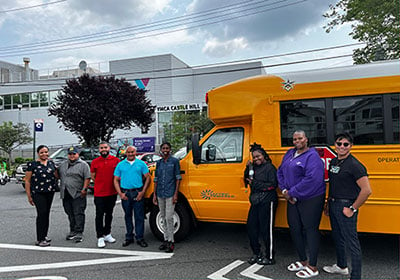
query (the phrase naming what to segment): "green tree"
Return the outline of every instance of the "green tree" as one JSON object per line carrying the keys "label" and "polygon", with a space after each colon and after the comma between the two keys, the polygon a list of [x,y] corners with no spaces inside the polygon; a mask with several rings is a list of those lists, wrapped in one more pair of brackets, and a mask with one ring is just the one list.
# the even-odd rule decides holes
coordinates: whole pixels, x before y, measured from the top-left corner
{"label": "green tree", "polygon": [[208,118],[206,113],[192,112],[174,112],[172,119],[170,124],[165,124],[164,127],[165,136],[165,140],[171,143],[173,151],[176,151],[185,146],[190,139],[193,133],[200,133],[200,135],[206,134],[215,124]]}
{"label": "green tree", "polygon": [[4,122],[0,127],[0,150],[1,150],[8,154],[8,164],[12,163],[12,151],[19,147],[19,146],[31,143],[33,139],[30,135],[30,130],[28,125],[20,123],[14,124],[10,121],[8,122]]}
{"label": "green tree", "polygon": [[135,125],[142,129],[142,131],[147,131],[154,119],[153,117],[155,108],[145,94],[146,90],[140,89],[123,79],[117,79],[114,77],[90,76],[84,73],[80,78],[68,80],[67,85],[63,87],[63,91],[55,98],[56,102],[49,108],[49,114],[57,117],[59,123],[62,123],[66,129],[76,134],[85,145],[90,146],[96,145],[101,141],[109,141],[113,133],[116,129],[130,129]]}
{"label": "green tree", "polygon": [[339,25],[350,23],[353,30],[349,35],[354,39],[365,43],[365,47],[353,50],[353,59],[356,64],[368,63],[372,61],[394,59],[399,58],[400,54],[400,40],[399,36],[400,32],[400,5],[399,0],[340,0],[334,5],[330,5],[330,10],[323,16],[331,20],[325,27],[326,32],[331,32],[333,28]]}

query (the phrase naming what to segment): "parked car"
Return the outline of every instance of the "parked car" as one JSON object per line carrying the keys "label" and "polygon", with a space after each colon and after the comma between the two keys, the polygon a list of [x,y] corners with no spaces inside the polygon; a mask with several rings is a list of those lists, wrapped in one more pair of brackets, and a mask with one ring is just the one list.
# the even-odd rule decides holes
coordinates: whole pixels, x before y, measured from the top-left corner
{"label": "parked car", "polygon": [[176,152],[175,152],[173,156],[179,160],[183,159],[187,154],[187,149],[188,148],[184,147],[180,149]]}
{"label": "parked car", "polygon": [[[100,154],[97,147],[93,147],[89,148],[79,148],[80,152],[80,158],[85,161],[90,165],[93,159],[97,158]],[[52,154],[51,154],[49,158],[53,160],[57,168],[63,161],[64,161],[68,159],[68,147],[64,148],[61,148]],[[16,170],[15,176],[18,184],[20,182],[25,190],[25,181],[24,183],[25,174],[27,167],[27,163],[23,163],[18,166]],[[112,148],[111,147],[110,154],[115,155],[116,155],[116,150]],[[92,181],[89,187],[89,188],[93,188],[93,183]]]}
{"label": "parked car", "polygon": [[161,156],[159,154],[153,153],[142,153],[144,154],[137,155],[137,158],[143,161],[149,166],[155,165],[157,160],[161,159]]}

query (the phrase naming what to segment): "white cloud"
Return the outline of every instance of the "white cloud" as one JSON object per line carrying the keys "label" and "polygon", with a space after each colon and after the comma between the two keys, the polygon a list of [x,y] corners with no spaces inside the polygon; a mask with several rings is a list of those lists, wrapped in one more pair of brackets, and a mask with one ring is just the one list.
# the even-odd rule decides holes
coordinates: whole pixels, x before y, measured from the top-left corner
{"label": "white cloud", "polygon": [[202,52],[212,57],[225,57],[230,55],[234,53],[238,50],[240,50],[245,49],[248,45],[247,41],[245,38],[241,37],[242,38],[236,38],[231,40],[221,41],[220,41],[216,38],[212,38],[208,40],[207,41],[204,46],[202,50]]}
{"label": "white cloud", "polygon": [[[241,2],[240,1],[222,0],[218,1],[210,0],[193,0],[188,7],[188,12],[193,13],[197,13],[210,10],[226,12],[217,14],[221,20],[219,23],[202,26],[200,29],[207,32],[210,37],[215,37],[222,41],[237,38],[244,38],[251,44],[256,43],[256,44],[274,41],[284,38],[291,37],[301,34],[308,34],[316,28],[320,28],[321,24],[324,20],[323,15],[328,8],[330,3],[335,3],[337,0],[311,0],[299,2],[294,0],[280,1],[247,1],[246,5],[238,6]],[[225,17],[227,12],[233,13],[229,17]],[[222,21],[228,18],[232,20]]]}
{"label": "white cloud", "polygon": [[170,9],[169,4],[172,0],[154,0],[150,1],[144,0],[120,0],[116,1],[104,0],[89,1],[75,0],[69,0],[71,9],[78,11],[87,11],[89,14],[89,19],[92,18],[96,19],[96,22],[111,23],[118,25],[122,23],[137,23],[141,20],[152,18],[158,14],[162,13]]}

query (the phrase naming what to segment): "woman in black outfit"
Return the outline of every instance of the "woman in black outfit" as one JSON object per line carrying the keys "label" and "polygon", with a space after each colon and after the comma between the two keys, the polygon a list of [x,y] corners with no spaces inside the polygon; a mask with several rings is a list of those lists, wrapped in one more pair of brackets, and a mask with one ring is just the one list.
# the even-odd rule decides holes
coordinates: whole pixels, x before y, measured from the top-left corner
{"label": "woman in black outfit", "polygon": [[[254,143],[250,149],[253,159],[252,163],[247,164],[244,175],[246,185],[249,184],[251,189],[250,200],[251,205],[248,215],[247,226],[250,243],[253,252],[253,256],[247,261],[251,264],[270,265],[275,264],[274,255],[275,253],[273,243],[273,229],[278,200],[276,191],[277,181],[276,169],[265,150],[258,144]],[[259,242],[260,236],[263,241],[265,246],[265,256],[261,251],[261,246]]]}
{"label": "woman in black outfit", "polygon": [[48,146],[40,145],[37,149],[38,159],[28,163],[25,178],[25,188],[28,200],[31,205],[36,207],[37,212],[36,225],[37,240],[35,244],[42,247],[50,246],[50,240],[47,236],[49,225],[49,220],[50,210],[56,188],[57,181],[56,176],[56,168],[55,163],[48,159]]}

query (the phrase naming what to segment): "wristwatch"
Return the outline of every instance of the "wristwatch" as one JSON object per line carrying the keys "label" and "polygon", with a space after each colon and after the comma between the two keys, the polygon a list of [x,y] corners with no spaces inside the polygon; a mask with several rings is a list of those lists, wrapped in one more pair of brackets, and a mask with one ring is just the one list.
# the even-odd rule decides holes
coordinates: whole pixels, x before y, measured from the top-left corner
{"label": "wristwatch", "polygon": [[355,213],[359,210],[355,209],[352,205],[348,207],[354,212],[352,213]]}

